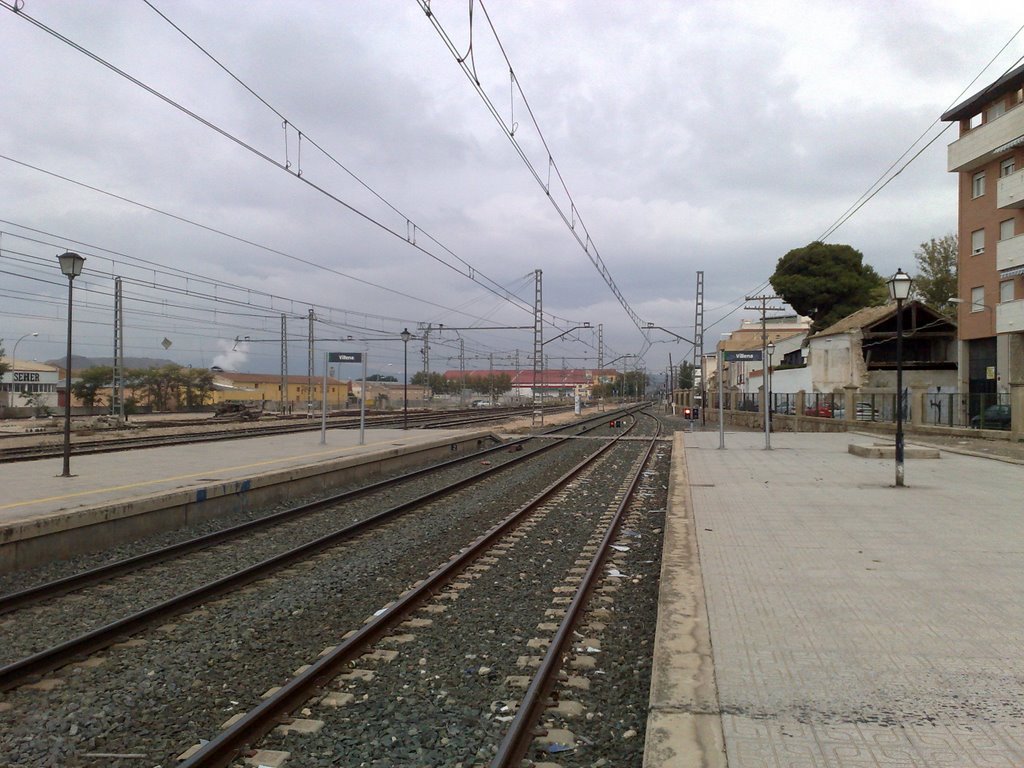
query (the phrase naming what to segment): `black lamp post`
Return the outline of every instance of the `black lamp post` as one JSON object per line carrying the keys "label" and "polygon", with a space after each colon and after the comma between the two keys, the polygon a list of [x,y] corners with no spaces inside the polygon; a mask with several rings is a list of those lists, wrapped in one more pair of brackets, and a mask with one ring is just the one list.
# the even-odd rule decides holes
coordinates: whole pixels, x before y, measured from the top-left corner
{"label": "black lamp post", "polygon": [[71,410],[72,322],[73,292],[73,279],[81,274],[85,258],[73,252],[66,252],[57,256],[62,273],[68,277],[69,284],[68,295],[68,308],[65,399],[64,435],[63,452],[63,467],[61,477],[71,477],[70,466],[70,432]]}
{"label": "black lamp post", "polygon": [[408,342],[413,337],[406,327],[400,334],[404,347],[403,400],[403,429],[407,431],[408,403]]}
{"label": "black lamp post", "polygon": [[775,344],[769,341],[766,346],[768,359],[766,383],[768,396],[767,397],[767,405],[769,424],[769,431],[771,431],[771,424],[773,416],[774,407],[772,385],[773,367],[772,363],[775,350]]}
{"label": "black lamp post", "polygon": [[896,321],[896,399],[895,478],[897,487],[904,487],[904,446],[903,423],[902,382],[902,336],[903,332],[902,311],[903,302],[909,298],[912,286],[912,278],[900,268],[887,282],[890,298],[894,300],[897,306]]}

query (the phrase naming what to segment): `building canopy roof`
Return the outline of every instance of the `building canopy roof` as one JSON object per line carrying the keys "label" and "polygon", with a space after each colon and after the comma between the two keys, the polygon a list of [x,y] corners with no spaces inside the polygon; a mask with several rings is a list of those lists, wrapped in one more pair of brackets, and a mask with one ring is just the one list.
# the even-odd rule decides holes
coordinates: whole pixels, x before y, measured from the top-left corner
{"label": "building canopy roof", "polygon": [[[743,328],[737,331],[733,331],[731,337],[720,341],[718,347],[721,351],[740,351],[761,349],[762,345],[761,331],[759,327],[757,329]],[[774,343],[806,334],[806,329],[800,330],[776,330],[768,326],[766,330],[766,337],[767,341]]]}
{"label": "building canopy roof", "polygon": [[[895,318],[897,307],[895,301],[883,305],[861,308],[809,338],[818,338],[857,331],[865,331],[870,330],[890,319]],[[935,330],[955,329],[956,324],[954,320],[943,315],[919,301],[914,300],[903,303],[903,313],[911,312],[917,319],[916,326],[919,330],[923,324],[920,319],[925,318],[926,323],[935,325]],[[913,329],[907,328],[908,333]]]}
{"label": "building canopy roof", "polygon": [[1024,63],[1008,72],[1003,76],[988,86],[947,111],[940,117],[944,121],[953,121],[967,119],[980,112],[985,105],[1002,95],[1016,90],[1024,86]]}
{"label": "building canopy roof", "polygon": [[[247,384],[252,385],[266,384],[279,385],[281,380],[280,374],[244,373],[229,371],[222,371],[215,374],[215,379],[220,379],[227,382],[231,385]],[[310,378],[305,375],[289,375],[286,377],[288,385],[306,385]],[[328,385],[344,385],[349,384],[349,380],[341,380],[328,376]],[[323,379],[322,374],[312,376],[314,385],[322,383]]]}
{"label": "building canopy roof", "polygon": [[[619,375],[618,371],[614,369],[548,369],[539,372],[538,381],[539,386],[555,387],[593,384],[596,379],[605,378],[613,378]],[[465,370],[466,380],[486,378],[492,374],[497,375],[507,374],[511,379],[513,387],[532,387],[534,380],[534,373],[532,369],[510,370],[502,369]],[[456,370],[449,370],[444,373],[445,380],[456,381],[461,379],[463,372]]]}

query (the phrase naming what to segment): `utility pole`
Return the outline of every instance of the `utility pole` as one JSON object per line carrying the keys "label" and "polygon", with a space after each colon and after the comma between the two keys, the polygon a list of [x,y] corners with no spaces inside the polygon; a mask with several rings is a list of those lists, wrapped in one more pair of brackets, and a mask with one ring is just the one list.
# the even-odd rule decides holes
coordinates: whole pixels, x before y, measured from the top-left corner
{"label": "utility pole", "polygon": [[[703,342],[704,320],[704,273],[701,269],[696,272],[696,291],[693,358],[694,374],[695,379],[694,384],[695,394],[699,396],[699,401],[702,424],[706,418],[704,408],[706,397],[705,378],[703,368]],[[701,371],[700,386],[696,386],[696,371]]]}
{"label": "utility pole", "polygon": [[114,346],[112,368],[111,415],[123,421],[125,416],[124,405],[124,347],[123,338],[124,328],[122,284],[122,277],[116,277],[114,291]]}
{"label": "utility pole", "polygon": [[313,388],[314,360],[314,322],[315,316],[313,308],[308,309],[308,354],[307,377],[307,415],[312,418]]}
{"label": "utility pole", "polygon": [[599,370],[603,369],[604,365],[603,338],[603,324],[598,324],[598,349],[597,351],[598,355],[597,366]]}
{"label": "utility pole", "polygon": [[495,405],[494,400],[494,377],[493,352],[488,354],[489,364],[489,402],[492,407]]}
{"label": "utility pole", "polygon": [[759,311],[761,315],[762,357],[762,376],[764,411],[765,450],[771,450],[770,434],[771,426],[771,419],[770,415],[771,405],[769,401],[767,368],[768,364],[766,318],[767,312],[779,312],[784,311],[784,307],[769,307],[768,302],[782,298],[772,295],[751,296],[745,297],[746,302],[760,302],[760,306],[744,307],[744,309]]}
{"label": "utility pole", "polygon": [[281,318],[281,338],[280,371],[281,378],[280,385],[280,416],[285,413],[288,396],[288,360],[287,337],[287,316],[282,313]]}
{"label": "utility pole", "polygon": [[535,424],[539,418],[540,427],[544,425],[543,414],[543,395],[541,377],[543,373],[543,325],[542,302],[542,270],[538,269],[535,272],[534,330],[533,347],[533,379],[532,383],[533,401],[533,414],[532,423]]}
{"label": "utility pole", "polygon": [[460,406],[463,406],[466,387],[465,354],[464,341],[460,335],[459,342],[459,352],[460,374]]}
{"label": "utility pole", "polygon": [[427,324],[422,328],[423,332],[423,343],[421,351],[421,358],[423,366],[423,371],[425,379],[429,380],[430,366],[430,351],[429,336],[431,329],[431,324]]}
{"label": "utility pole", "polygon": [[430,351],[429,336],[432,329],[432,324],[428,323],[417,326],[422,330],[422,339],[423,343],[421,351],[421,355],[423,366],[424,390],[428,398],[432,397],[432,391],[429,387],[430,377]]}
{"label": "utility pole", "polygon": [[675,390],[676,372],[673,363],[672,355],[670,351],[669,356],[669,375],[668,379],[669,399],[671,403],[671,414],[675,415]]}

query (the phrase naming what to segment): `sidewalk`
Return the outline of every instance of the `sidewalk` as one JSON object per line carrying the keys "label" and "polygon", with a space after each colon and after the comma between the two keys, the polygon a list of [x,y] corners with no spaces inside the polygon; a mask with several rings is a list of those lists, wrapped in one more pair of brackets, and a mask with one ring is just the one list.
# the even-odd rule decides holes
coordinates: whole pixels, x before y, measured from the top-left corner
{"label": "sidewalk", "polygon": [[[859,458],[846,453],[849,442],[870,442],[870,438],[845,434],[774,433],[770,452],[759,433],[727,433],[725,451],[719,450],[717,432],[684,433],[686,482],[689,510],[669,509],[672,518],[693,516],[706,604],[721,731],[700,741],[713,754],[717,735],[731,768],[754,766],[875,766],[1024,766],[1024,466],[944,452],[941,459],[906,462],[907,488],[893,488],[894,461]],[[724,765],[720,755],[711,754],[707,765]],[[688,765],[686,761],[646,765]]]}

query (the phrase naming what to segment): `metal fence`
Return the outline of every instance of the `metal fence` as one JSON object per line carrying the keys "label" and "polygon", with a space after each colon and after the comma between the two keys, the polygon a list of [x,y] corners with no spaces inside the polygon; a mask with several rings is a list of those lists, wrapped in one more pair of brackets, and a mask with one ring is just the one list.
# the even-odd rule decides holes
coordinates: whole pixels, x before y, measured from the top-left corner
{"label": "metal fence", "polygon": [[923,420],[924,424],[952,427],[966,427],[984,429],[1009,429],[1011,412],[1008,393],[992,393],[968,395],[953,393],[928,393],[925,398],[925,409]]}

